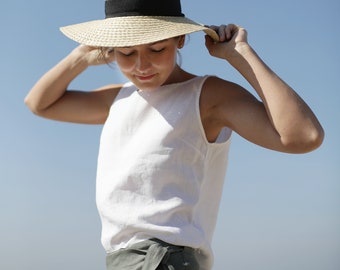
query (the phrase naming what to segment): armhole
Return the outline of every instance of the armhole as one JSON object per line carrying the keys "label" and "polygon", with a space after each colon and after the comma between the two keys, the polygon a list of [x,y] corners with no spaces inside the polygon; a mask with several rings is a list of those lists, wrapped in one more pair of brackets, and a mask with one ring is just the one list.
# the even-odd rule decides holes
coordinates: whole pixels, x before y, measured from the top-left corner
{"label": "armhole", "polygon": [[123,84],[120,89],[119,89],[117,94],[114,99],[113,99],[111,104],[110,107],[111,108],[115,102],[122,98],[126,97],[132,93],[136,90],[136,87],[130,82],[126,82],[128,83]]}
{"label": "armhole", "polygon": [[232,131],[231,129],[227,127],[223,127],[216,140],[214,143],[215,144],[221,144],[229,142],[230,138],[231,140]]}
{"label": "armhole", "polygon": [[220,132],[215,142],[209,142],[207,139],[204,128],[202,122],[200,111],[200,106],[199,104],[202,90],[204,85],[206,81],[209,77],[214,77],[211,75],[205,75],[207,76],[203,76],[197,88],[196,105],[196,112],[201,132],[201,134],[207,144],[208,145],[212,145],[227,144],[230,142],[232,134],[232,130],[231,129],[227,127],[223,127]]}

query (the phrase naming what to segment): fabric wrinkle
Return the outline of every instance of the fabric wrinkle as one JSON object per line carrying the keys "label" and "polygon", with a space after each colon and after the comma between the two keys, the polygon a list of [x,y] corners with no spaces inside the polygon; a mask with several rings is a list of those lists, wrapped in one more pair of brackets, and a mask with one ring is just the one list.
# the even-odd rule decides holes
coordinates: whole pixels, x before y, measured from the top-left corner
{"label": "fabric wrinkle", "polygon": [[198,257],[199,255],[195,249],[187,247],[172,245],[157,239],[150,239],[135,244],[130,247],[124,248],[107,255],[107,269],[110,270],[118,269],[123,270],[200,270],[199,265],[196,259],[195,254],[196,252]]}

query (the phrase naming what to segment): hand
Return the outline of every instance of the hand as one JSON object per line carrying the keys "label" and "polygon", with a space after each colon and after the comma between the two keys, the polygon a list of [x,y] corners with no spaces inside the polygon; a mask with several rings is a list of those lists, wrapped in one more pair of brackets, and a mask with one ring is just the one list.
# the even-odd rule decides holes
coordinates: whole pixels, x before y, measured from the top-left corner
{"label": "hand", "polygon": [[87,65],[89,66],[105,64],[108,64],[114,61],[114,54],[113,49],[107,48],[99,48],[83,45],[81,45],[74,49],[72,53],[76,55],[83,61],[86,61]]}
{"label": "hand", "polygon": [[228,60],[236,53],[240,53],[243,46],[249,46],[247,40],[247,31],[243,28],[234,24],[227,24],[229,25],[213,26],[208,27],[216,31],[219,36],[219,42],[215,42],[208,36],[206,36],[206,46],[208,50],[211,55],[216,57]]}

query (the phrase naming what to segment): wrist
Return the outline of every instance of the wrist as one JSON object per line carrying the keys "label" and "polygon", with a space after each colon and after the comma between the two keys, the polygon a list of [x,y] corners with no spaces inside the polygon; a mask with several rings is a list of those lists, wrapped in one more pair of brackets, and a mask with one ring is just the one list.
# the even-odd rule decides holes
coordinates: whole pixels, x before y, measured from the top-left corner
{"label": "wrist", "polygon": [[235,67],[239,66],[239,65],[245,61],[247,62],[247,59],[256,55],[256,54],[252,47],[247,43],[243,43],[237,45],[232,52],[227,55],[226,59],[229,63]]}
{"label": "wrist", "polygon": [[225,59],[228,61],[232,61],[237,59],[241,57],[243,58],[245,56],[253,52],[253,50],[249,44],[245,42],[243,42],[238,44],[232,49],[234,50],[227,51]]}
{"label": "wrist", "polygon": [[70,75],[77,76],[88,68],[89,66],[87,63],[87,61],[80,57],[76,57],[69,55],[64,60],[66,67],[67,68]]}
{"label": "wrist", "polygon": [[81,69],[85,69],[90,66],[87,55],[88,53],[81,47],[83,46],[79,46],[72,51],[66,56],[65,61],[67,61],[69,64],[71,68]]}

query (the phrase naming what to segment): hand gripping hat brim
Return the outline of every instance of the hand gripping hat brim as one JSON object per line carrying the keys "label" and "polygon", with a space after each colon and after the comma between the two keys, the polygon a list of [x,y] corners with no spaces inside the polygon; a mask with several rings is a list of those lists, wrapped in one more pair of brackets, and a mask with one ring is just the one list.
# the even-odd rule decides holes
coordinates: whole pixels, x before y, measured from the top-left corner
{"label": "hand gripping hat brim", "polygon": [[106,0],[105,7],[106,18],[101,20],[97,20],[61,27],[60,30],[69,38],[81,44],[90,46],[101,47],[121,47],[132,46],[150,43],[182,35],[189,34],[194,32],[203,31],[217,42],[219,37],[215,31],[185,17],[181,12],[180,1],[176,0],[161,1],[157,0]]}

